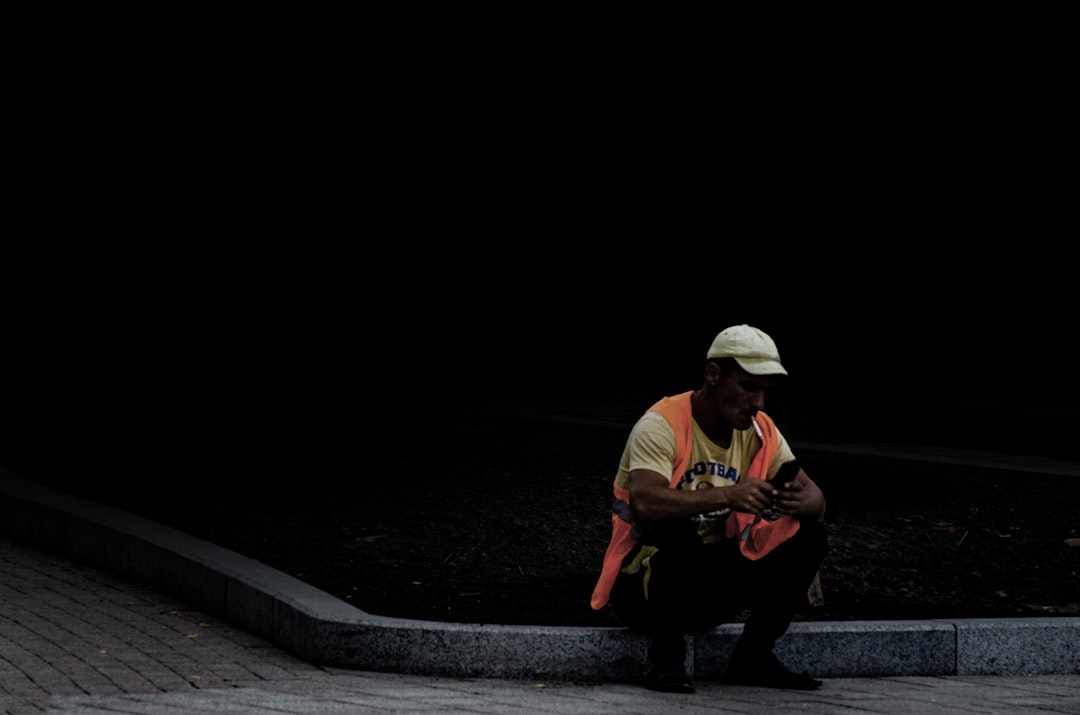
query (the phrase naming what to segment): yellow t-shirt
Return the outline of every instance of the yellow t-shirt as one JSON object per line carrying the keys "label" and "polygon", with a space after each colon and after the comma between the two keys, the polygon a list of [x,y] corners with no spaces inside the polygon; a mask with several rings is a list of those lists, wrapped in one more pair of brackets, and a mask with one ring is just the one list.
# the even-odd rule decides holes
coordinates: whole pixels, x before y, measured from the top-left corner
{"label": "yellow t-shirt", "polygon": [[[690,463],[676,487],[680,489],[695,489],[725,487],[737,484],[748,471],[752,460],[762,443],[753,428],[733,431],[730,447],[725,449],[711,441],[694,421]],[[676,441],[671,425],[659,413],[647,412],[639,419],[632,429],[621,458],[616,479],[620,487],[629,488],[630,472],[636,469],[647,469],[661,474],[670,479],[674,464]],[[699,536],[708,544],[723,536],[725,520],[730,510],[726,509],[699,515],[695,519]],[[778,449],[767,471],[767,478],[772,479],[782,464],[795,458],[790,446],[777,429]]]}

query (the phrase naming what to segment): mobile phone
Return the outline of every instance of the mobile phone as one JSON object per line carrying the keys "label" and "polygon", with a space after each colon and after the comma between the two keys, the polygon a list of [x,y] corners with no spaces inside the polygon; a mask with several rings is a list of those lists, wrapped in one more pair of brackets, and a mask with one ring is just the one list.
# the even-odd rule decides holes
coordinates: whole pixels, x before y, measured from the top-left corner
{"label": "mobile phone", "polygon": [[797,474],[800,468],[798,460],[792,460],[783,463],[777,473],[770,482],[776,490],[782,489],[785,485],[793,480]]}

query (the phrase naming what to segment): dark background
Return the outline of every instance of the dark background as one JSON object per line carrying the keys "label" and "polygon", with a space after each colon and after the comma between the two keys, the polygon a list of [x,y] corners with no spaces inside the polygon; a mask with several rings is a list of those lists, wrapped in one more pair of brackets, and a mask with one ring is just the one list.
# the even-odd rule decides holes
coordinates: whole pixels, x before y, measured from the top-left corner
{"label": "dark background", "polygon": [[714,17],[639,17],[629,13],[477,15],[373,12],[331,17],[281,4],[252,15],[55,2],[6,4],[6,52],[16,68],[4,245],[0,455],[24,471],[44,465],[78,478],[252,483],[304,463],[349,464],[366,450],[396,448],[404,421],[421,431],[439,429],[436,406],[463,394],[583,395],[643,407],[658,395],[699,386],[701,358],[717,330],[746,321],[774,335],[792,377],[785,389],[802,411],[795,438],[943,442],[1069,457],[1079,389],[1073,366],[1075,113],[1071,97],[1076,12],[1066,3],[915,3],[739,4]]}
{"label": "dark background", "polygon": [[[326,256],[304,282],[295,280],[296,261],[277,267],[269,284],[228,276],[227,287],[217,286],[198,270],[179,280],[158,275],[137,280],[100,271],[97,293],[84,282],[58,276],[53,265],[8,302],[24,308],[5,322],[2,444],[19,466],[47,462],[80,478],[166,478],[212,486],[285,477],[298,465],[322,464],[327,475],[363,477],[363,457],[445,429],[443,405],[477,396],[577,399],[643,409],[660,395],[700,387],[702,359],[715,332],[733,322],[751,322],[774,335],[791,375],[781,394],[798,404],[796,440],[915,442],[1072,458],[1078,380],[1069,367],[1072,341],[1068,302],[1044,312],[1036,302],[999,293],[996,280],[972,277],[930,297],[877,279],[872,287],[843,272],[807,268],[796,271],[807,284],[716,290],[671,283],[668,271],[650,273],[604,295],[599,287],[572,289],[575,263],[532,267],[539,275],[491,281],[506,263],[429,280],[422,291],[364,281],[365,260],[340,258],[357,275],[341,276],[341,264]],[[842,292],[834,301],[813,287],[818,280]],[[933,280],[930,271],[911,274],[911,286]],[[589,265],[587,275],[598,281],[605,269]],[[476,288],[456,288],[458,280],[478,282]]]}

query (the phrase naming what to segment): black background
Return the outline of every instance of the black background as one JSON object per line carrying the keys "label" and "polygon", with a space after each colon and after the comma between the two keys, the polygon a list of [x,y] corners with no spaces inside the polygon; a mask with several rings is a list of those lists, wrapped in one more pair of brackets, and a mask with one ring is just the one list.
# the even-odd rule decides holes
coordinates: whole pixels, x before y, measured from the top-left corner
{"label": "black background", "polygon": [[[166,472],[170,479],[250,479],[320,455],[338,460],[395,443],[403,419],[420,430],[438,429],[431,406],[459,394],[594,390],[597,398],[639,404],[651,396],[698,386],[702,355],[718,329],[745,321],[772,333],[792,374],[791,389],[836,394],[835,403],[883,393],[907,395],[907,420],[934,421],[954,399],[999,405],[991,418],[1031,434],[1039,414],[1075,413],[1072,173],[1077,159],[1071,89],[1076,13],[1066,3],[999,3],[784,4],[735,4],[711,17],[645,17],[626,13],[361,13],[332,17],[282,4],[256,12],[201,15],[164,5],[151,12],[114,4],[16,3],[5,6],[15,82],[3,261],[2,444],[8,463],[84,470],[96,480]],[[875,433],[836,437],[904,438],[906,427],[875,419]],[[955,441],[985,446],[974,425],[954,432]],[[1044,440],[1009,445],[1049,450]]]}

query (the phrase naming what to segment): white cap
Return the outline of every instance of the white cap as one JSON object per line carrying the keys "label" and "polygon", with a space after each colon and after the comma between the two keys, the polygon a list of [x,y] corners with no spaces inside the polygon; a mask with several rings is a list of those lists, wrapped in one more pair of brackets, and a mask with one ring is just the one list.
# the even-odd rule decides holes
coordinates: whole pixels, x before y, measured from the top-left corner
{"label": "white cap", "polygon": [[743,324],[726,328],[716,336],[707,354],[707,359],[729,357],[734,358],[741,368],[747,372],[756,375],[789,374],[780,362],[780,357],[774,341],[764,332],[751,326]]}

